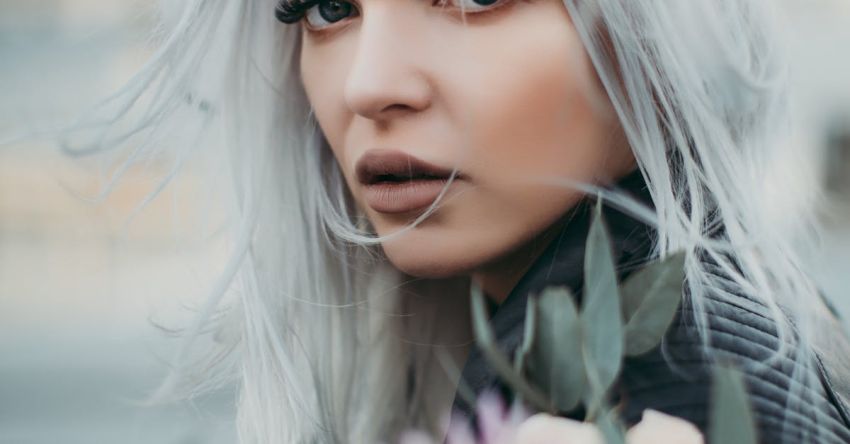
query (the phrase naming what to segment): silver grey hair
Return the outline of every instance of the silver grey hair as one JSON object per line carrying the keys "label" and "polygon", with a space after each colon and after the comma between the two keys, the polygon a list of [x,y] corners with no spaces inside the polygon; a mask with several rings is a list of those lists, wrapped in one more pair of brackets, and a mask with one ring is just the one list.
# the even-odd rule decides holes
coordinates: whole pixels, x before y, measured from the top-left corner
{"label": "silver grey hair", "polygon": [[[377,241],[357,218],[340,172],[328,150],[299,80],[300,29],[275,22],[273,0],[188,0],[178,21],[160,31],[160,48],[140,73],[100,109],[109,119],[86,128],[97,136],[89,147],[76,147],[77,153],[126,148],[133,152],[126,165],[157,154],[156,136],[169,122],[193,120],[195,135],[216,134],[178,148],[175,174],[189,154],[222,154],[229,167],[233,221],[230,263],[210,291],[210,298],[186,346],[187,352],[209,344],[208,359],[182,362],[162,392],[190,395],[235,380],[240,386],[238,424],[242,443],[373,442],[394,439],[403,428],[440,429],[445,398],[449,400],[458,376],[439,360],[446,356],[462,357],[468,343],[467,284],[461,279],[404,283],[405,277],[386,262],[375,247]],[[781,137],[788,122],[786,65],[773,22],[771,0],[565,0],[565,4],[622,124],[653,198],[653,210],[611,192],[602,195],[658,228],[657,255],[687,250],[687,285],[699,327],[705,328],[705,305],[735,293],[759,299],[772,309],[784,338],[792,337],[782,310],[792,313],[799,340],[780,341],[799,344],[797,376],[803,383],[810,374],[808,341],[818,293],[799,269],[788,233],[776,229],[765,201],[766,167],[783,147]],[[216,333],[208,344],[198,338],[208,332]]]}

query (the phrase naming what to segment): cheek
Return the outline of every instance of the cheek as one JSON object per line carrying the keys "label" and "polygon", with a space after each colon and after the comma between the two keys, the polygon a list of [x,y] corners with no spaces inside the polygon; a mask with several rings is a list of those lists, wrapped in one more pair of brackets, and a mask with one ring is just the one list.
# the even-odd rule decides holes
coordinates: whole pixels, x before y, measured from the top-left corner
{"label": "cheek", "polygon": [[[535,16],[533,26],[520,20],[513,21],[519,29],[505,29],[482,33],[479,40],[474,34],[466,41],[475,47],[477,56],[451,71],[451,90],[445,93],[456,128],[467,169],[475,186],[441,214],[437,225],[446,230],[432,229],[436,235],[429,238],[426,229],[405,239],[417,239],[417,257],[408,259],[417,264],[430,257],[440,259],[421,269],[471,269],[493,263],[507,257],[560,219],[581,198],[581,193],[565,185],[565,180],[594,183],[620,174],[624,159],[631,156],[627,146],[613,143],[619,128],[613,110],[595,80],[594,72],[578,37],[565,16],[557,17],[557,12],[545,17]],[[387,249],[391,256],[406,259],[410,246],[392,244]]]}
{"label": "cheek", "polygon": [[[492,47],[499,50],[481,57],[458,71],[463,81],[458,93],[464,100],[458,100],[458,114],[472,117],[465,120],[470,137],[470,155],[483,196],[528,214],[549,218],[566,210],[578,197],[574,190],[542,184],[547,179],[595,182],[609,175],[611,169],[617,169],[620,154],[610,141],[617,127],[613,111],[596,84],[593,69],[573,28],[562,19],[537,19],[538,26],[524,33],[502,33],[520,37]],[[504,69],[504,60],[509,60],[514,69]]]}

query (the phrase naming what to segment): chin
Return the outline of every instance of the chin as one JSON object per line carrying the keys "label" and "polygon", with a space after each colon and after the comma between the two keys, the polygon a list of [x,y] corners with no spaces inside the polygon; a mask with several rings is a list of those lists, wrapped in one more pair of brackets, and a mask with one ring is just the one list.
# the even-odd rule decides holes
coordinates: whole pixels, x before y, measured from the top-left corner
{"label": "chin", "polygon": [[392,265],[400,271],[411,276],[422,278],[435,279],[450,278],[470,274],[481,260],[464,254],[457,254],[459,250],[463,250],[462,245],[442,246],[437,244],[423,245],[413,242],[406,242],[402,241],[397,243],[391,242],[383,246],[384,253]]}

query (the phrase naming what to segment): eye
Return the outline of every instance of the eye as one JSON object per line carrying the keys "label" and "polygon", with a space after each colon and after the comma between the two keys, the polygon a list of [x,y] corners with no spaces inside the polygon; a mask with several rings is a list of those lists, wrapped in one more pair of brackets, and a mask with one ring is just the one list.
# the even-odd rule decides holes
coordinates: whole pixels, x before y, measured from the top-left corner
{"label": "eye", "polygon": [[441,6],[447,6],[464,12],[465,13],[474,13],[479,12],[493,8],[498,4],[504,3],[508,0],[438,0],[438,4]]}
{"label": "eye", "polygon": [[308,28],[315,30],[320,30],[328,27],[335,23],[345,19],[358,11],[352,3],[342,0],[320,0],[312,7],[305,12],[304,19]]}
{"label": "eye", "polygon": [[[354,16],[358,13],[356,6],[349,1],[343,0],[302,0],[296,4],[289,5],[292,1],[282,0],[280,9],[292,9],[292,11],[286,11],[285,17],[279,19],[284,22],[289,23],[297,21],[297,16],[301,14],[308,29],[315,31],[323,30],[347,18]],[[434,0],[433,5],[443,7],[447,7],[465,14],[473,14],[493,9],[513,0]]]}

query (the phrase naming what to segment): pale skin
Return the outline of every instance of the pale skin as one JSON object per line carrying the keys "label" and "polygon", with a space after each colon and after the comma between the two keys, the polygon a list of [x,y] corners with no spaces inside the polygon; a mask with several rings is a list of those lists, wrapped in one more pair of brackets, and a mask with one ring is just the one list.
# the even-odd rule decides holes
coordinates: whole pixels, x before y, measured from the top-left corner
{"label": "pale skin", "polygon": [[566,212],[582,197],[578,190],[540,181],[558,178],[597,184],[613,181],[634,169],[634,157],[561,0],[446,0],[445,5],[429,0],[351,0],[351,14],[332,23],[314,9],[304,21],[300,66],[303,84],[320,127],[342,170],[355,201],[381,237],[406,227],[418,214],[391,214],[379,212],[365,203],[363,185],[356,180],[355,163],[369,150],[393,148],[439,166],[458,169],[463,178],[453,183],[437,212],[413,229],[381,245],[392,265],[413,276],[436,278],[469,275],[496,301],[502,301],[549,241]]}

